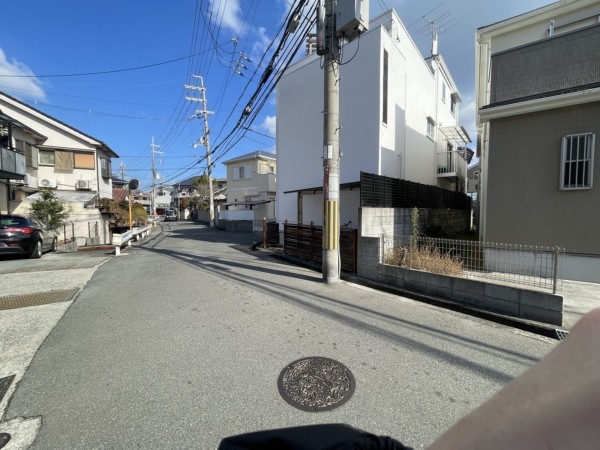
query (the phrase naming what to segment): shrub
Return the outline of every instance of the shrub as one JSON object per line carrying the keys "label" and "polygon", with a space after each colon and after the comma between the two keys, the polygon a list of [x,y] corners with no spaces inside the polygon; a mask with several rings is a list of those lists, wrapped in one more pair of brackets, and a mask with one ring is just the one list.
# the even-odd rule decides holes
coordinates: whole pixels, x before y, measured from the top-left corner
{"label": "shrub", "polygon": [[408,268],[430,272],[444,275],[457,276],[462,276],[463,268],[463,264],[461,259],[447,253],[443,255],[437,248],[429,246],[419,248],[415,246],[412,250],[406,247],[397,247],[392,249],[386,253],[384,260],[385,264],[396,265],[404,268]]}

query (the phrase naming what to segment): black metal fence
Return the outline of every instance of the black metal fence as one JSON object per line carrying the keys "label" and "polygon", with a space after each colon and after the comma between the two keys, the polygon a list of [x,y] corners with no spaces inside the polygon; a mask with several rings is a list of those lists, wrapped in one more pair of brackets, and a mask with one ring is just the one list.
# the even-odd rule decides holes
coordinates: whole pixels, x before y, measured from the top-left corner
{"label": "black metal fence", "polygon": [[360,177],[360,203],[362,207],[399,208],[445,208],[463,210],[471,210],[471,198],[462,193],[420,183],[361,172]]}

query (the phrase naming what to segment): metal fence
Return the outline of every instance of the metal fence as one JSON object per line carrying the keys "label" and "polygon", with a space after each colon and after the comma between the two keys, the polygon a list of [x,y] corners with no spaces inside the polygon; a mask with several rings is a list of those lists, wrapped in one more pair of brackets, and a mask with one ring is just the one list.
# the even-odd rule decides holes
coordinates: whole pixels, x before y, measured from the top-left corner
{"label": "metal fence", "polygon": [[562,264],[564,249],[557,247],[549,247],[444,239],[425,237],[383,235],[383,250],[382,261],[388,264],[395,264],[404,267],[441,273],[445,271],[450,275],[468,278],[483,278],[496,281],[503,284],[527,285],[550,290],[554,293],[558,290],[562,290]]}
{"label": "metal fence", "polygon": [[95,222],[88,222],[88,237],[91,239],[99,236],[99,225],[97,221]]}
{"label": "metal fence", "polygon": [[428,208],[471,209],[471,198],[460,192],[452,191],[435,186],[427,185],[410,181],[360,172],[360,206],[365,207],[398,208]]}
{"label": "metal fence", "polygon": [[63,224],[63,236],[62,241],[65,243],[69,243],[75,241],[75,224],[74,222],[71,222]]}

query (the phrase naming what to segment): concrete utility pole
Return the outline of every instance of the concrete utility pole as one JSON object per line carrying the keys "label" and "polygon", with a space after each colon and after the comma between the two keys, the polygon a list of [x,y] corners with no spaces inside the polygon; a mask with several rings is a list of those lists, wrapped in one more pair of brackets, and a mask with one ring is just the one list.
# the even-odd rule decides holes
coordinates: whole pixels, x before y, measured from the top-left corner
{"label": "concrete utility pole", "polygon": [[161,154],[163,153],[155,149],[161,146],[154,143],[154,137],[152,137],[151,149],[152,161],[152,182],[151,205],[151,212],[154,217],[156,214],[155,191],[155,181],[157,178],[157,173],[155,163],[155,154]]}
{"label": "concrete utility pole", "polygon": [[208,115],[214,113],[207,110],[206,90],[204,86],[203,77],[196,75],[191,75],[195,78],[197,78],[201,81],[199,86],[184,85],[185,89],[197,90],[201,92],[201,98],[185,96],[186,100],[198,102],[202,103],[202,110],[196,110],[196,117],[203,116],[204,130],[204,134],[201,140],[206,149],[207,170],[209,189],[209,205],[210,227],[214,227],[214,211],[213,186],[211,174],[211,153],[209,137],[210,130],[208,126]]}
{"label": "concrete utility pole", "polygon": [[322,275],[323,281],[329,284],[340,282],[339,224],[340,174],[339,127],[339,41],[336,35],[335,16],[335,0],[320,0],[325,2],[324,32],[324,86],[323,183],[323,210]]}

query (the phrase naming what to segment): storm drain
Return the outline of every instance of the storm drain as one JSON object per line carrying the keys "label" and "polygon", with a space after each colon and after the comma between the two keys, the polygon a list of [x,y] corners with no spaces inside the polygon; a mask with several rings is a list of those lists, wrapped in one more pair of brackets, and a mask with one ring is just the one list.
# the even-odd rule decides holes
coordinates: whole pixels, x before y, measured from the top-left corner
{"label": "storm drain", "polygon": [[15,375],[11,375],[6,377],[0,378],[0,404],[13,381],[15,377]]}
{"label": "storm drain", "polygon": [[562,330],[558,329],[555,329],[557,339],[561,341],[562,341],[568,336],[569,332],[569,331]]}
{"label": "storm drain", "polygon": [[278,380],[278,387],[280,394],[287,403],[301,410],[311,412],[327,411],[339,407],[349,400],[355,391],[355,380],[349,369],[342,364],[332,359],[321,357],[306,357],[298,360],[288,365],[281,373]]}
{"label": "storm drain", "polygon": [[30,294],[25,294],[0,297],[0,310],[6,310],[27,307],[63,302],[71,300],[77,292],[79,288],[70,288],[72,289],[50,291]]}

